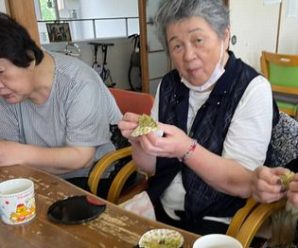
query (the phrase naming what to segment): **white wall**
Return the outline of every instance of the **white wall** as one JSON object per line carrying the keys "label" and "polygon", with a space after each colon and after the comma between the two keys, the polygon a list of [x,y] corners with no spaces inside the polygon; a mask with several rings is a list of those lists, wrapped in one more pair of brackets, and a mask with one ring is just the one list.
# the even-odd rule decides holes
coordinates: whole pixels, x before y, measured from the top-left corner
{"label": "white wall", "polygon": [[88,0],[88,5],[86,0],[79,0],[81,8],[78,12],[80,16],[78,17],[83,18],[97,18],[102,17],[100,18],[115,17],[138,16],[138,0],[108,0],[110,1],[104,0]]}
{"label": "white wall", "polygon": [[155,27],[152,23],[156,12],[158,8],[160,0],[148,0],[146,4],[147,29],[147,40],[148,62],[149,88],[149,94],[156,95],[156,90],[161,79],[170,69],[170,64],[169,59],[167,55],[159,41],[156,35]]}
{"label": "white wall", "polygon": [[292,0],[292,2],[296,1],[296,7],[295,11],[296,13],[296,17],[290,17],[286,12],[294,6],[289,6],[289,0],[284,0],[284,4],[282,9],[281,26],[280,32],[279,47],[278,52],[281,53],[298,54],[298,1],[296,0]]}
{"label": "white wall", "polygon": [[6,11],[5,0],[0,0],[0,12],[2,12],[6,13],[7,9]]}
{"label": "white wall", "polygon": [[[279,4],[264,4],[264,0],[230,0],[231,33],[237,37],[237,43],[234,45],[231,44],[230,49],[235,52],[236,56],[240,58],[258,70],[260,69],[260,61],[261,51],[264,50],[274,52],[276,48],[277,30],[278,24]],[[283,0],[282,12],[280,30],[279,48],[278,53],[298,53],[298,23],[297,19],[286,17],[286,11],[290,0]]]}

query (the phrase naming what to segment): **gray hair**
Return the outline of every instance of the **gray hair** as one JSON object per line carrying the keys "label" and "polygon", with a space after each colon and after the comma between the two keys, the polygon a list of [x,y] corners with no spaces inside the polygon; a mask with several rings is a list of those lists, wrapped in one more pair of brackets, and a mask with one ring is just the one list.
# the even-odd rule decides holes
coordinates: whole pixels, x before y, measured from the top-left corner
{"label": "gray hair", "polygon": [[155,25],[158,38],[164,48],[168,51],[168,47],[166,37],[166,29],[169,24],[180,20],[186,18],[195,17],[200,17],[204,19],[211,27],[217,34],[219,38],[224,38],[224,32],[230,25],[229,12],[222,0],[161,0],[160,3],[159,8],[155,16]]}

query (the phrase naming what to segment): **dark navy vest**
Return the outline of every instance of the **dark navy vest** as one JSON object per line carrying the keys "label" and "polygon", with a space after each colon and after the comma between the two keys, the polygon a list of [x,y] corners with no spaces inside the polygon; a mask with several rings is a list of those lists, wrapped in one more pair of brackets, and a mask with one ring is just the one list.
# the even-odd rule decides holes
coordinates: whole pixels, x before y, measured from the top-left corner
{"label": "dark navy vest", "polygon": [[[192,126],[189,136],[197,140],[199,144],[216,154],[221,155],[224,141],[236,108],[245,90],[252,79],[259,75],[255,70],[244,63],[240,59],[236,59],[233,53],[229,52],[230,56],[225,68],[225,72],[217,82],[208,99],[198,111]],[[182,213],[177,213],[186,221],[194,221],[205,216],[231,217],[238,209],[244,205],[245,200],[238,197],[234,197],[217,191],[208,185],[196,174],[186,166],[175,158],[165,158],[157,157],[156,174],[149,179],[147,192],[154,206],[159,201],[162,194],[169,185],[178,172],[182,171],[182,180],[186,191],[185,202],[185,211]],[[189,100],[189,89],[183,84],[177,71],[173,70],[166,75],[163,79],[160,87],[159,108],[159,122],[175,125],[186,132]]]}

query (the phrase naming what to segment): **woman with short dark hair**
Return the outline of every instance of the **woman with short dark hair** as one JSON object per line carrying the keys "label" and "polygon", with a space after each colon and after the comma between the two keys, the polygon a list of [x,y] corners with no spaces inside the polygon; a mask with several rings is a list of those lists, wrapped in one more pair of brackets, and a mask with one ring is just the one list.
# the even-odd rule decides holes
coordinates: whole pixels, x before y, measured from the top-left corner
{"label": "woman with short dark hair", "polygon": [[28,34],[27,30],[7,15],[0,12],[0,166],[5,166],[17,164],[25,164],[42,169],[68,179],[78,178],[84,181],[86,186],[89,172],[95,162],[108,152],[115,149],[110,139],[109,124],[117,124],[122,115],[111,94],[98,75],[90,66],[73,57],[44,51],[38,47]]}

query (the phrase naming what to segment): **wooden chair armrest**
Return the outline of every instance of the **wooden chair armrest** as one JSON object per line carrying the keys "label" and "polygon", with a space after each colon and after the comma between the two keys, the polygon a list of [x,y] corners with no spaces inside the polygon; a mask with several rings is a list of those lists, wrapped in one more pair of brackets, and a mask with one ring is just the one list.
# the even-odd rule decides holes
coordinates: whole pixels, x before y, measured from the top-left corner
{"label": "wooden chair armrest", "polygon": [[271,85],[272,87],[272,91],[274,92],[278,92],[294,95],[296,95],[297,97],[298,93],[298,89],[297,87],[293,87],[287,86],[286,87],[281,85]]}
{"label": "wooden chair armrest", "polygon": [[117,174],[113,180],[108,193],[107,199],[109,202],[118,203],[119,198],[123,188],[127,180],[133,173],[137,171],[134,161],[131,160],[131,161],[124,165]]}
{"label": "wooden chair armrest", "polygon": [[118,160],[132,155],[132,150],[131,146],[128,147],[122,148],[115,151],[110,152],[104,155],[94,166],[90,174],[88,179],[88,183],[90,190],[93,194],[97,194],[97,190],[99,182],[103,174],[106,170],[109,167],[114,165],[113,163]]}
{"label": "wooden chair armrest", "polygon": [[240,229],[242,225],[246,219],[259,203],[257,202],[251,197],[252,198],[248,198],[246,203],[245,206],[238,210],[232,219],[226,234],[235,238]]}
{"label": "wooden chair armrest", "polygon": [[250,245],[257,232],[260,228],[271,215],[286,206],[286,199],[284,199],[277,202],[269,204],[259,204],[251,213],[242,225],[236,237],[242,244],[244,248],[248,248]]}

